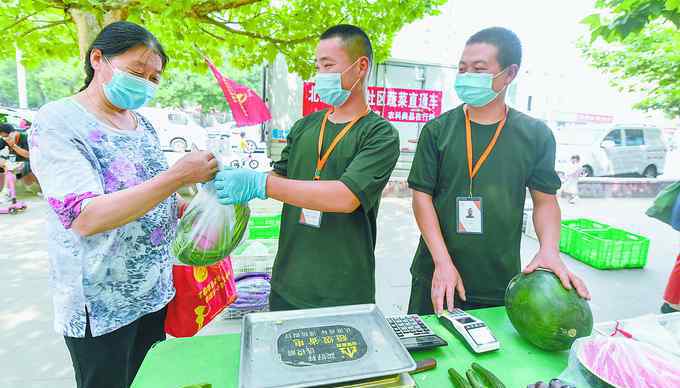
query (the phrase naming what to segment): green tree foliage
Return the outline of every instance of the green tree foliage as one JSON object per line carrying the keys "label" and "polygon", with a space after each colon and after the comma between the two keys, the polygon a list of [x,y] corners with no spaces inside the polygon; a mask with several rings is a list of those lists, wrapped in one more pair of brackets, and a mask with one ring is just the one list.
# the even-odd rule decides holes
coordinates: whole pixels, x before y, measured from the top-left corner
{"label": "green tree foliage", "polygon": [[[204,111],[228,111],[229,107],[215,78],[207,69],[200,73],[174,67],[167,70],[152,104],[164,107],[191,108],[200,105]],[[49,60],[28,72],[27,79],[28,102],[30,108],[36,109],[48,102],[74,94],[83,86],[83,77],[80,63],[76,57],[66,61],[56,60]],[[15,60],[1,60],[0,65],[0,74],[4,75],[0,80],[0,106],[7,106],[14,107],[18,106],[16,67]],[[260,93],[262,74],[260,67],[247,70],[242,70],[227,66],[222,66],[221,71],[224,75]]]}
{"label": "green tree foliage", "polygon": [[[28,105],[32,108],[38,108],[47,102],[73,94],[82,86],[83,79],[77,57],[67,61],[55,60],[47,60],[27,74]],[[4,74],[0,79],[0,105],[14,107],[18,106],[17,82],[16,73],[16,64],[14,60],[1,60],[0,65],[0,74]]]}
{"label": "green tree foliage", "polygon": [[[164,76],[153,103],[165,107],[187,108],[200,105],[204,111],[228,111],[229,107],[215,77],[207,70],[201,74],[171,67]],[[226,77],[251,88],[259,94],[261,93],[262,72],[258,67],[247,71],[234,68],[230,66],[222,66],[221,73]]]}
{"label": "green tree foliage", "polygon": [[583,22],[590,27],[590,40],[581,40],[581,48],[584,54],[595,67],[613,75],[612,84],[622,90],[644,93],[645,97],[637,103],[636,107],[643,110],[656,109],[663,111],[670,117],[680,117],[680,0],[598,0],[596,5],[602,12],[588,16]]}
{"label": "green tree foliage", "polygon": [[[366,28],[376,47],[376,59],[380,61],[388,57],[394,35],[406,24],[425,16],[437,13],[437,7],[446,0],[174,0],[170,1],[148,0],[4,0],[0,7],[0,32],[9,41],[14,41],[22,49],[28,66],[35,66],[47,59],[65,59],[83,55],[92,40],[103,26],[118,20],[128,20],[142,24],[152,31],[164,45],[172,58],[171,65],[203,71],[205,67],[192,46],[197,45],[212,58],[218,58],[221,52],[227,52],[233,65],[244,70],[271,60],[279,53],[284,55],[291,70],[305,77],[311,75],[313,68],[312,60],[316,37],[328,27],[340,23],[350,23]],[[14,46],[0,44],[0,59],[14,56]]]}

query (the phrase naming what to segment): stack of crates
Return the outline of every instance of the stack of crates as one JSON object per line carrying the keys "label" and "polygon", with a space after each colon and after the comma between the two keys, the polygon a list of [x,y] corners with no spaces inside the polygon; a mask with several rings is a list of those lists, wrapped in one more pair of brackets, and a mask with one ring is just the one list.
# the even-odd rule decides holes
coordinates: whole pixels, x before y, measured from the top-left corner
{"label": "stack of crates", "polygon": [[235,276],[245,273],[254,272],[263,272],[271,275],[274,261],[278,246],[278,240],[248,240],[243,242],[231,255],[232,261],[232,265]]}
{"label": "stack of crates", "polygon": [[[248,226],[247,239],[241,243],[231,255],[234,274],[236,276],[246,273],[257,272],[272,274],[273,265],[278,247],[278,239],[280,231],[280,226],[281,214],[275,215],[251,215]],[[250,311],[237,310],[227,308],[221,317],[228,320],[241,318],[249,313],[267,311],[268,308]]]}
{"label": "stack of crates", "polygon": [[560,247],[561,251],[584,263],[598,269],[644,268],[647,262],[649,247],[649,239],[608,225],[587,219],[586,218],[562,221]]}
{"label": "stack of crates", "polygon": [[235,275],[250,272],[265,272],[271,275],[272,271],[273,263],[278,247],[278,239],[280,231],[281,214],[275,215],[251,215],[249,222],[247,234],[248,236],[247,240],[243,241],[232,254],[232,263]]}

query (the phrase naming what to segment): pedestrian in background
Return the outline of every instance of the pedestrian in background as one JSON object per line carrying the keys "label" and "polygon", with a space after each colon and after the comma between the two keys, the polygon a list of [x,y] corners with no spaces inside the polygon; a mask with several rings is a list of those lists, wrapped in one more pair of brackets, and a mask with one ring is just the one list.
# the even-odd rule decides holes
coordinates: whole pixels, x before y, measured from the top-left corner
{"label": "pedestrian in background", "polygon": [[[664,303],[661,308],[661,313],[671,313],[680,311],[680,233],[678,239],[678,255],[673,269],[671,272],[664,295]],[[680,232],[680,194],[678,194],[673,209],[671,217],[671,225],[675,230]]]}
{"label": "pedestrian in background", "polygon": [[579,155],[573,155],[571,158],[571,162],[566,171],[565,172],[565,180],[564,185],[563,192],[568,198],[570,204],[575,204],[578,199],[578,183],[579,179],[583,174],[583,168],[581,164],[580,157]]}

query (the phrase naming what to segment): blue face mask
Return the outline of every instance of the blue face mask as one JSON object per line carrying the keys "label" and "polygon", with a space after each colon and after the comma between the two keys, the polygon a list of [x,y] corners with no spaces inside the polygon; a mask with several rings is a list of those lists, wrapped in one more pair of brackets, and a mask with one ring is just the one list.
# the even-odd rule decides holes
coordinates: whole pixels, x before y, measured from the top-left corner
{"label": "blue face mask", "polygon": [[359,60],[358,59],[342,73],[318,73],[315,77],[315,91],[322,102],[337,107],[343,105],[350,96],[353,89],[358,83],[360,80],[359,78],[349,90],[342,89],[342,74],[353,67]]}
{"label": "blue face mask", "polygon": [[493,88],[493,80],[506,71],[504,70],[495,75],[488,73],[458,73],[455,83],[455,89],[458,96],[464,103],[474,107],[482,107],[487,105],[497,97],[503,91],[496,92]]}
{"label": "blue face mask", "polygon": [[106,59],[113,71],[113,75],[110,81],[103,86],[104,94],[111,104],[121,109],[132,110],[140,108],[153,98],[158,85],[152,82],[116,68]]}

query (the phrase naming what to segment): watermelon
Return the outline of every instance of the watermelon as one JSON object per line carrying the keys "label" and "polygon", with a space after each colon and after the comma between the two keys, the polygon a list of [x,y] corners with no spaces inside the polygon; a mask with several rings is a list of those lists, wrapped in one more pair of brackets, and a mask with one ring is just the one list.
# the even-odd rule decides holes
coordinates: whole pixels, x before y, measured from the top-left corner
{"label": "watermelon", "polygon": [[554,273],[544,270],[538,270],[528,274],[521,273],[513,278],[506,289],[505,300],[505,305],[508,316],[512,324],[521,337],[539,348],[550,351],[568,350],[577,338],[591,335],[593,325],[593,319],[591,310],[587,301],[578,296],[574,289],[570,290],[565,289],[559,279]]}

